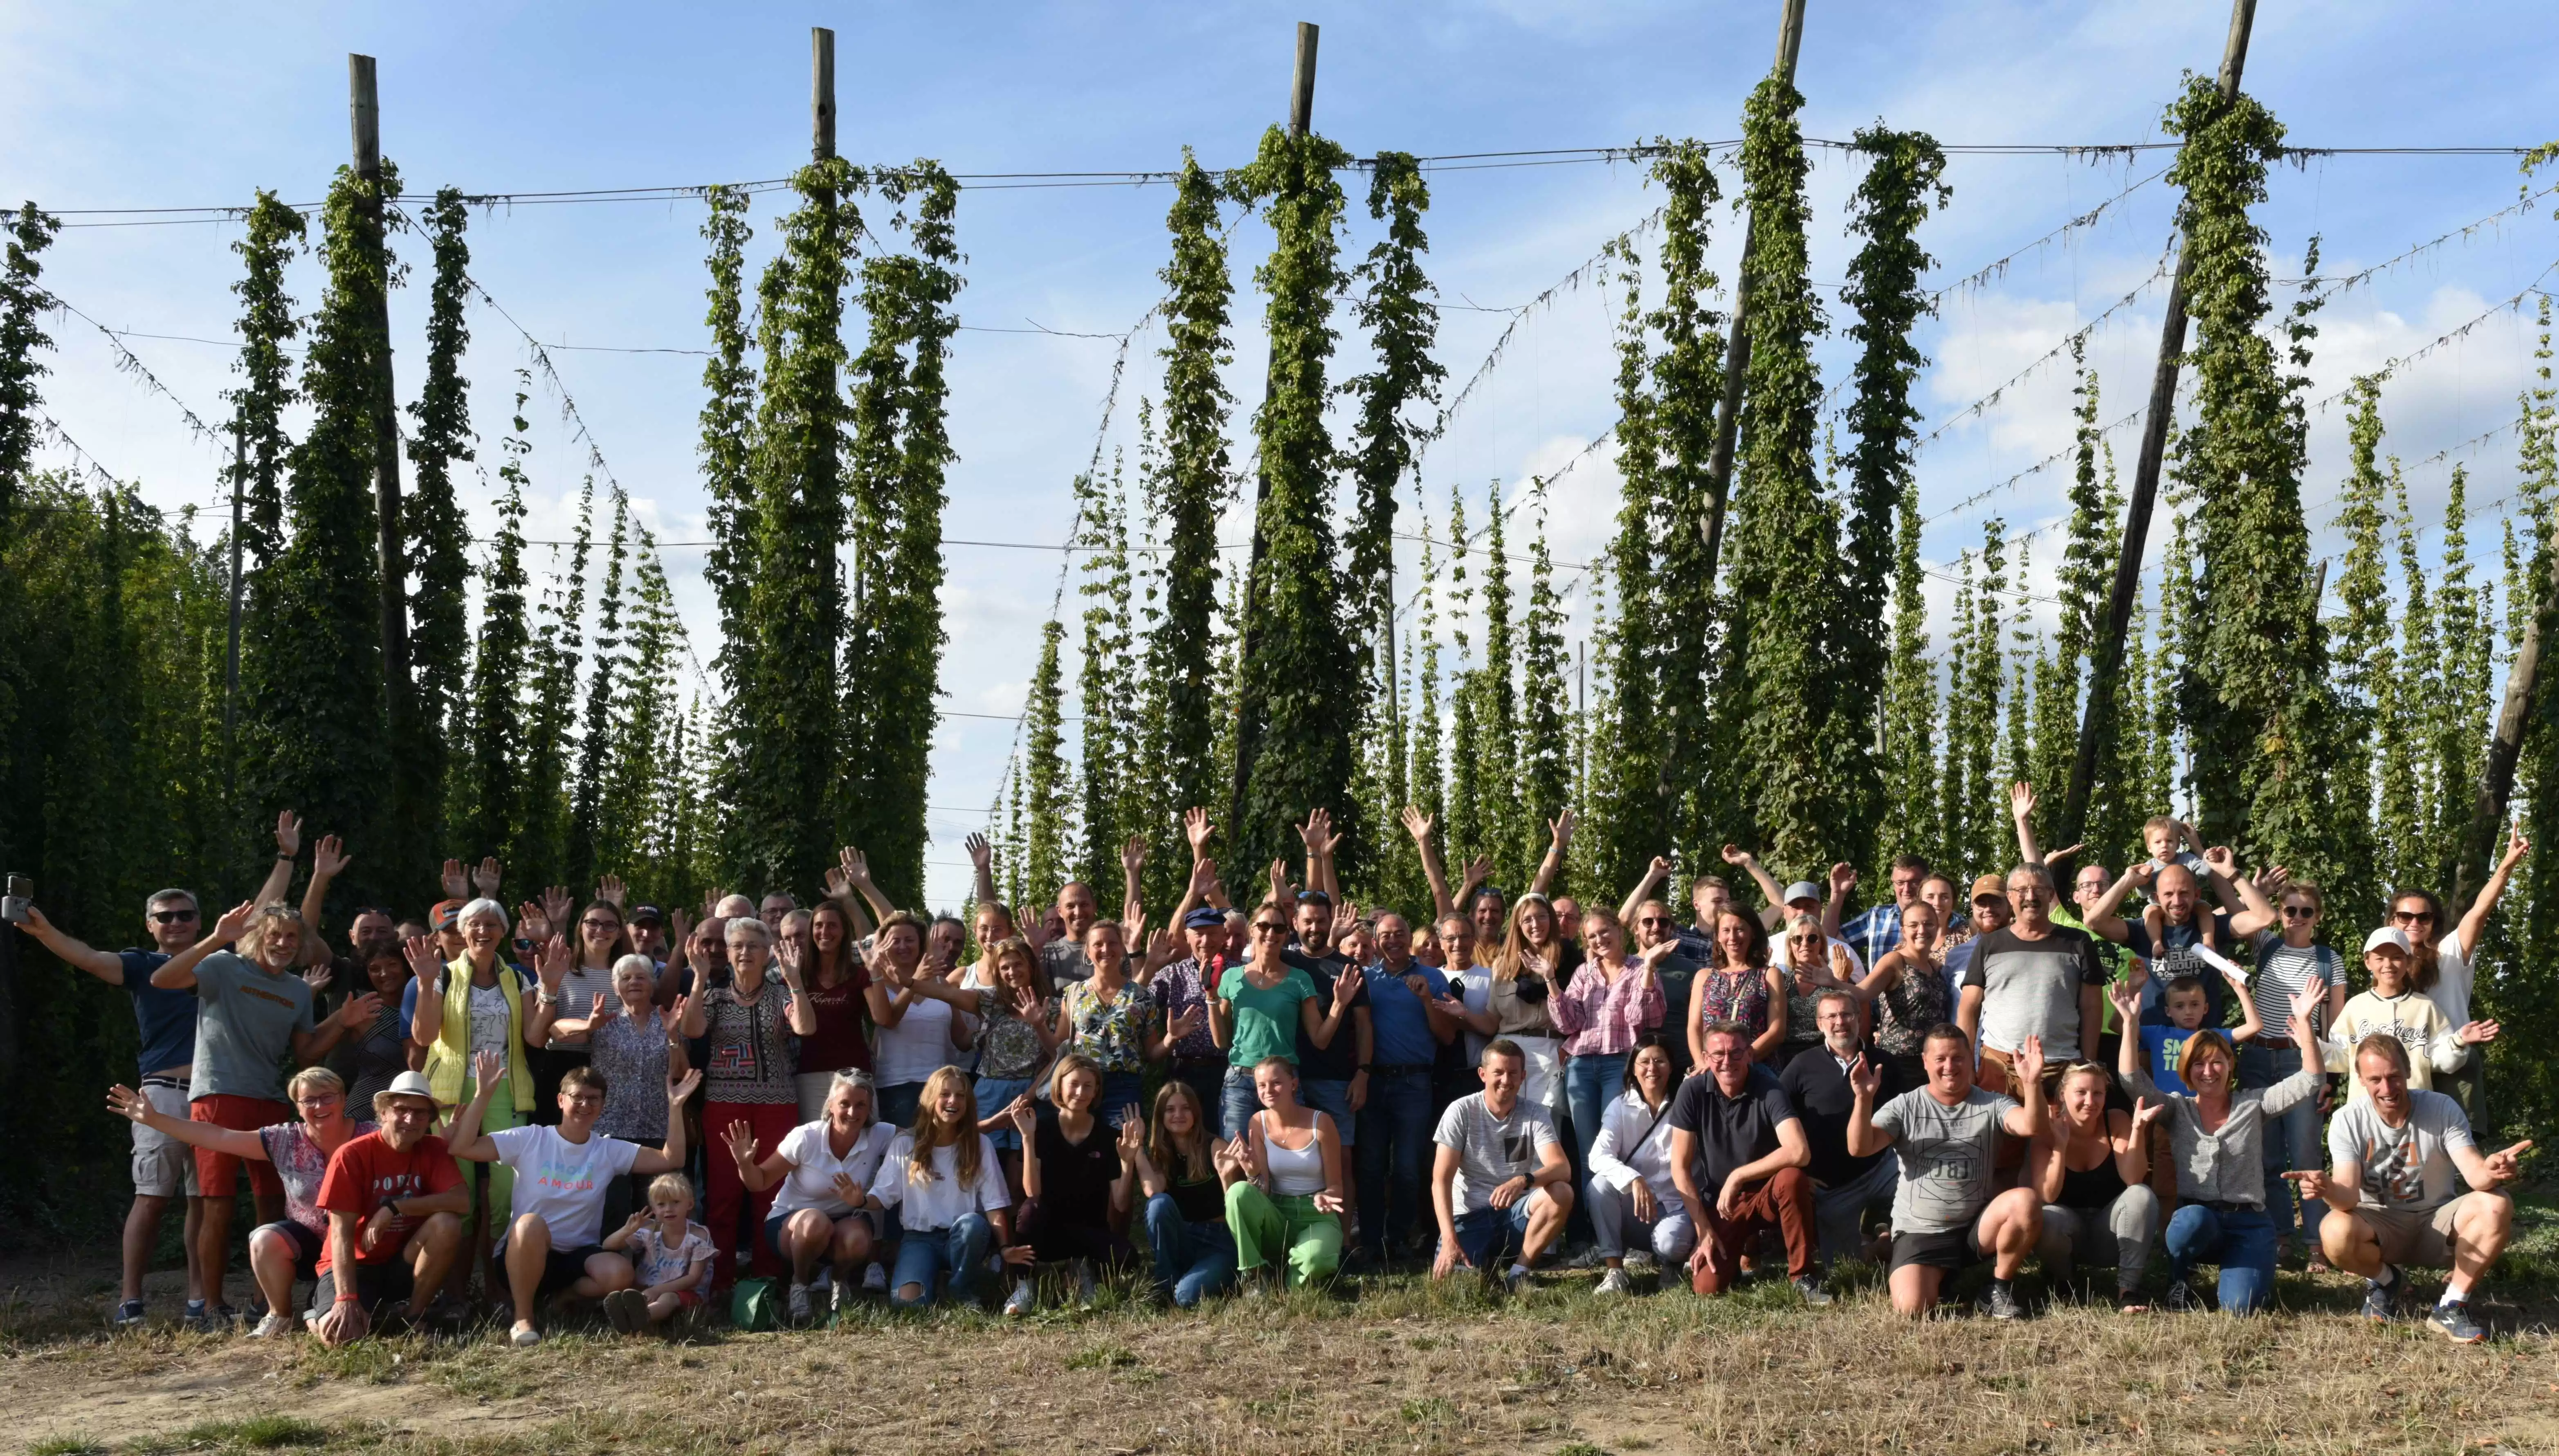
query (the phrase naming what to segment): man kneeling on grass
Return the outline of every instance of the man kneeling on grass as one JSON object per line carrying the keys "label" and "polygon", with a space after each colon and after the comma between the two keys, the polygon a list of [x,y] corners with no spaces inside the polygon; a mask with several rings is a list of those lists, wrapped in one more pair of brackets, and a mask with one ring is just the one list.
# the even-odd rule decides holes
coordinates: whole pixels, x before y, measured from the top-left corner
{"label": "man kneeling on grass", "polygon": [[1895,1147],[1900,1161],[1900,1181],[1894,1197],[1888,1285],[1894,1310],[1907,1317],[1923,1316],[1936,1304],[1945,1277],[1987,1257],[1994,1261],[1994,1277],[1981,1308],[1996,1319],[2024,1317],[2011,1280],[2040,1238],[2041,1206],[2031,1188],[1996,1189],[1993,1158],[2000,1133],[2031,1140],[2046,1126],[2041,1039],[2029,1034],[2014,1060],[2013,1083],[2024,1093],[2021,1101],[1975,1087],[1973,1044],[1960,1027],[1943,1023],[1926,1033],[1921,1051],[1927,1084],[1875,1107],[1882,1079],[1880,1066],[1862,1060],[1850,1073],[1854,1098],[1847,1135],[1848,1152],[1857,1157]]}
{"label": "man kneeling on grass", "polygon": [[313,1330],[326,1345],[342,1346],[367,1335],[376,1313],[397,1314],[410,1307],[423,1311],[433,1302],[463,1243],[462,1216],[469,1211],[469,1194],[445,1142],[427,1132],[436,1110],[427,1080],[420,1072],[403,1072],[374,1099],[378,1129],[347,1140],[330,1157],[316,1203],[328,1219],[328,1230],[319,1259]]}
{"label": "man kneeling on grass", "polygon": [[[2324,1200],[2330,1211],[2319,1230],[2328,1257],[2337,1267],[2366,1277],[2365,1315],[2387,1321],[2405,1290],[2404,1264],[2451,1268],[2429,1322],[2457,1343],[2479,1343],[2485,1333],[2467,1311],[2468,1295],[2500,1254],[2510,1235],[2515,1207],[2500,1187],[2515,1180],[2528,1140],[2489,1155],[2477,1150],[2467,1117],[2453,1096],[2409,1088],[2410,1060],[2405,1044],[2386,1030],[2364,1037],[2353,1050],[2354,1076],[2365,1094],[2340,1108],[2330,1125],[2331,1172],[2290,1172],[2305,1201]],[[2468,1188],[2456,1193],[2456,1172]]]}
{"label": "man kneeling on grass", "polygon": [[1503,1277],[1510,1292],[1523,1292],[1532,1270],[1560,1235],[1574,1203],[1571,1166],[1544,1106],[1520,1099],[1527,1067],[1523,1050],[1508,1038],[1496,1037],[1485,1045],[1479,1071],[1484,1090],[1452,1101],[1437,1124],[1431,1192],[1441,1239],[1431,1274],[1442,1279],[1460,1265],[1489,1273],[1505,1255],[1516,1255]]}
{"label": "man kneeling on grass", "polygon": [[484,1134],[479,1130],[494,1089],[504,1081],[504,1063],[497,1053],[475,1053],[476,1095],[455,1117],[447,1133],[453,1156],[481,1163],[501,1162],[516,1174],[512,1221],[500,1250],[516,1314],[510,1338],[517,1347],[531,1347],[541,1339],[533,1314],[539,1298],[560,1291],[595,1300],[633,1287],[635,1275],[631,1259],[601,1247],[603,1207],[610,1184],[624,1174],[655,1175],[683,1168],[686,1142],[680,1106],[702,1080],[697,1070],[666,1089],[670,1111],[665,1147],[655,1150],[593,1132],[606,1100],[606,1079],[590,1066],[574,1067],[562,1076],[557,1098],[562,1119],[556,1127],[527,1124]]}
{"label": "man kneeling on grass", "polygon": [[1717,1020],[1703,1032],[1701,1072],[1685,1081],[1668,1112],[1672,1135],[1670,1163],[1676,1186],[1700,1235],[1690,1262],[1693,1289],[1702,1297],[1725,1293],[1740,1283],[1742,1253],[1772,1226],[1781,1234],[1793,1286],[1809,1305],[1832,1303],[1817,1277],[1815,1194],[1807,1172],[1812,1152],[1797,1110],[1774,1072],[1752,1065],[1752,1037],[1746,1025]]}

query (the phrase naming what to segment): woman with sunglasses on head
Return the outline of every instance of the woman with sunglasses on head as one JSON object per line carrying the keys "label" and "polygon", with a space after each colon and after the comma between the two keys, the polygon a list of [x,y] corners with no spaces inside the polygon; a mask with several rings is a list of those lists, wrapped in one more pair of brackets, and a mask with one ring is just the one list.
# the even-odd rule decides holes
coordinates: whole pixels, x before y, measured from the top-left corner
{"label": "woman with sunglasses on head", "polygon": [[[1795,1056],[1821,1046],[1826,1038],[1818,1024],[1817,1003],[1824,992],[1837,990],[1856,996],[1853,952],[1843,943],[1826,935],[1819,921],[1812,915],[1797,912],[1789,917],[1784,934],[1787,1035],[1768,1064],[1778,1071]],[[1864,1000],[1857,1000],[1863,1022]]]}
{"label": "woman with sunglasses on head", "polygon": [[[759,1162],[755,1132],[744,1122],[731,1122],[723,1134],[742,1183],[751,1193],[775,1192],[762,1232],[767,1245],[790,1266],[787,1308],[794,1323],[813,1318],[821,1263],[826,1263],[832,1313],[843,1313],[889,1233],[884,1205],[871,1191],[896,1129],[875,1119],[873,1088],[867,1072],[836,1073],[820,1116],[794,1128]],[[886,1288],[883,1273],[875,1287]]]}
{"label": "woman with sunglasses on head", "polygon": [[945,1003],[978,1019],[981,1055],[973,1092],[983,1113],[982,1127],[1002,1164],[1007,1184],[1019,1194],[1023,1143],[1011,1119],[1015,1106],[1029,1104],[1034,1080],[1065,1038],[1057,1017],[1057,997],[1052,993],[1042,960],[1023,938],[1009,937],[991,944],[981,964],[992,973],[989,986],[956,985],[947,979],[919,978],[913,987],[919,994]]}
{"label": "woman with sunglasses on head", "polygon": [[[2282,1080],[2299,1055],[2289,1032],[2291,1000],[2305,990],[2318,989],[2325,999],[2313,1028],[2324,1037],[2346,1003],[2346,965],[2342,955],[2321,940],[2324,894],[2318,884],[2291,880],[2279,870],[2270,872],[2264,885],[2276,902],[2281,929],[2262,931],[2255,937],[2255,972],[2248,985],[2261,1030],[2239,1049],[2240,1087],[2264,1089]],[[2295,1188],[2282,1174],[2295,1171],[2320,1171],[2326,1166],[2320,1107],[2315,1101],[2299,1104],[2267,1126],[2264,1147],[2269,1213],[2277,1230],[2279,1262],[2288,1255],[2296,1228]],[[2314,1273],[2326,1267],[2318,1231],[2326,1210],[2314,1203],[2299,1209],[2299,1223]]]}
{"label": "woman with sunglasses on head", "polygon": [[2166,1103],[2144,1099],[2129,1109],[2107,1106],[2111,1079],[2107,1069],[2091,1062],[2072,1062],[2060,1070],[2055,1102],[2043,1130],[2032,1141],[2026,1180],[2043,1204],[2038,1247],[2048,1280],[2067,1280],[2078,1263],[2114,1264],[2117,1308],[2126,1314],[2148,1310],[2140,1287],[2161,1219],[2161,1200],[2148,1183],[2150,1130],[2166,1113]]}
{"label": "woman with sunglasses on head", "polygon": [[1242,963],[1230,964],[1206,1003],[1213,1042],[1229,1052],[1229,1066],[1221,1092],[1222,1126],[1229,1138],[1240,1137],[1260,1106],[1253,1068],[1274,1056],[1295,1067],[1297,1031],[1303,1027],[1311,1039],[1326,1022],[1311,977],[1281,958],[1289,929],[1287,918],[1274,905],[1265,903],[1254,910],[1247,924],[1247,957]]}
{"label": "woman with sunglasses on head", "polygon": [[960,1064],[960,1055],[975,1045],[977,1030],[974,1018],[933,990],[948,983],[924,969],[923,958],[926,925],[916,916],[903,910],[885,911],[871,945],[868,968],[872,977],[864,995],[877,1036],[874,1054],[881,1119],[897,1126],[911,1122],[921,1101],[924,1086],[935,1071]]}
{"label": "woman with sunglasses on head", "polygon": [[[2510,828],[2506,849],[2458,926],[2451,924],[2444,903],[2429,891],[2403,891],[2393,897],[2390,925],[2404,932],[2411,944],[2411,984],[2440,1010],[2446,1024],[2457,1028],[2472,1024],[2475,964],[2484,928],[2511,879],[2515,867],[2532,846],[2518,826]],[[2474,1051],[2466,1065],[2439,1083],[2439,1089],[2455,1096],[2475,1124],[2484,1121],[2484,1053]]]}

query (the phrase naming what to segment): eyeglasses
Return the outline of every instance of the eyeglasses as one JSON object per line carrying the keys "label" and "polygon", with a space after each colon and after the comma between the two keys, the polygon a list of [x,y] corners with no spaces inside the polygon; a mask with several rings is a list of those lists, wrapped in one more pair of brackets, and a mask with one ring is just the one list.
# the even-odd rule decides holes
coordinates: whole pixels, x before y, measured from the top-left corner
{"label": "eyeglasses", "polygon": [[2288,920],[2309,920],[2318,918],[2321,913],[2317,907],[2288,905],[2282,908],[2283,917]]}
{"label": "eyeglasses", "polygon": [[155,924],[176,924],[198,921],[201,914],[196,910],[190,910],[152,912],[148,918]]}
{"label": "eyeglasses", "polygon": [[1251,927],[1252,932],[1258,935],[1277,935],[1283,934],[1287,928],[1280,924],[1256,922]]}
{"label": "eyeglasses", "polygon": [[2391,917],[2394,922],[2402,924],[2432,924],[2436,919],[2431,911],[2395,911]]}

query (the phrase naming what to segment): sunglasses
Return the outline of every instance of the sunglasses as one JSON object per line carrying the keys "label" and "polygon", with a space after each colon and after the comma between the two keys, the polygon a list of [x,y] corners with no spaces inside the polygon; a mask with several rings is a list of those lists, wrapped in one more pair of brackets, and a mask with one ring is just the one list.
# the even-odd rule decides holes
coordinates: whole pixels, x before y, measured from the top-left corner
{"label": "sunglasses", "polygon": [[2397,911],[2391,916],[2394,922],[2404,924],[2431,924],[2436,920],[2432,911]]}
{"label": "sunglasses", "polygon": [[1255,934],[1280,935],[1285,933],[1286,927],[1278,924],[1257,922],[1250,927]]}
{"label": "sunglasses", "polygon": [[2308,920],[2318,918],[2321,913],[2317,907],[2287,905],[2282,910],[2283,917],[2288,920]]}
{"label": "sunglasses", "polygon": [[148,918],[155,924],[176,924],[198,921],[201,914],[195,910],[152,912]]}

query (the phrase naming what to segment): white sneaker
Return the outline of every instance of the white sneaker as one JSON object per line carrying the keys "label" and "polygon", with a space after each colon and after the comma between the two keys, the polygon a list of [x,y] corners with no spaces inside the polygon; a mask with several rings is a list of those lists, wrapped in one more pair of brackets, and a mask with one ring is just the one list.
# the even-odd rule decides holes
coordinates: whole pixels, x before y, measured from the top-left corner
{"label": "white sneaker", "polygon": [[861,1286],[864,1291],[885,1292],[888,1286],[888,1278],[887,1271],[881,1263],[873,1262],[866,1267]]}
{"label": "white sneaker", "polygon": [[796,1324],[804,1324],[812,1319],[814,1311],[813,1288],[811,1284],[794,1282],[790,1284],[787,1297],[788,1318]]}
{"label": "white sneaker", "polygon": [[294,1333],[294,1322],[289,1316],[270,1310],[249,1333],[251,1339],[269,1339]]}
{"label": "white sneaker", "polygon": [[1656,1262],[1652,1256],[1640,1251],[1630,1251],[1624,1256],[1623,1267],[1629,1273],[1655,1272]]}
{"label": "white sneaker", "polygon": [[513,1345],[518,1348],[530,1348],[540,1343],[543,1337],[536,1328],[527,1323],[518,1322],[513,1326],[510,1338]]}
{"label": "white sneaker", "polygon": [[1002,1313],[1009,1317],[1020,1317],[1030,1313],[1036,1308],[1036,1299],[1033,1282],[1028,1276],[1018,1279],[1002,1307]]}
{"label": "white sneaker", "polygon": [[1631,1294],[1633,1289],[1623,1268],[1611,1268],[1604,1273],[1593,1290],[1593,1294]]}

